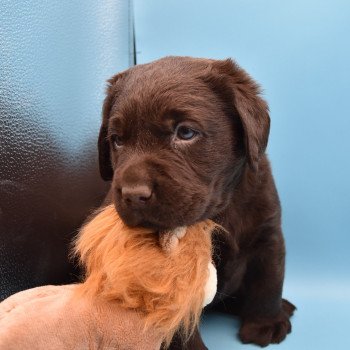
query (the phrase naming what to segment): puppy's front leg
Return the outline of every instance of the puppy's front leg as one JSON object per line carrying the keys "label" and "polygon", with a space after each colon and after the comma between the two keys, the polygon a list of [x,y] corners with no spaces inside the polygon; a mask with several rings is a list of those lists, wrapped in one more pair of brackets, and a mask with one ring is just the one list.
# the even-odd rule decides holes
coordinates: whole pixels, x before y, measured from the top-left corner
{"label": "puppy's front leg", "polygon": [[284,242],[280,228],[269,227],[265,229],[266,231],[260,234],[261,239],[254,253],[254,257],[250,260],[244,281],[242,307],[240,314],[242,321],[239,336],[244,343],[254,343],[262,346],[266,346],[271,343],[280,343],[291,330],[291,324],[289,319],[295,310],[295,306],[287,301],[282,299],[282,291],[284,276],[285,254]]}
{"label": "puppy's front leg", "polygon": [[208,349],[205,345],[202,339],[198,329],[196,329],[190,338],[186,343],[184,343],[179,334],[175,334],[175,335],[172,341],[168,350],[208,350]]}

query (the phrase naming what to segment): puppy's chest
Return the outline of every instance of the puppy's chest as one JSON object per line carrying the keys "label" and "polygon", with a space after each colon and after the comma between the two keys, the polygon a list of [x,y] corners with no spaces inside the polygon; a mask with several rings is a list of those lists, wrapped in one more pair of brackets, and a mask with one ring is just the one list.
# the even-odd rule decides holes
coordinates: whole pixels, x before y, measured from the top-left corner
{"label": "puppy's chest", "polygon": [[229,295],[233,295],[240,288],[246,269],[247,262],[245,256],[241,255],[234,243],[229,238],[231,237],[225,237],[228,239],[223,239],[224,236],[219,239],[214,239],[213,245],[214,245],[213,259],[217,270],[218,282],[217,295],[215,299],[222,299]]}

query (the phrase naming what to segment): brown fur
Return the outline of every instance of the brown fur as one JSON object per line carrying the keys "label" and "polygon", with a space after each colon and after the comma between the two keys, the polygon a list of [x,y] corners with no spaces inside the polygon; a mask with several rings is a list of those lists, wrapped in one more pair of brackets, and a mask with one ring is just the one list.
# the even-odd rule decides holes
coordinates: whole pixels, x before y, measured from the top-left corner
{"label": "brown fur", "polygon": [[[284,272],[285,250],[281,227],[281,211],[278,196],[265,151],[268,140],[270,121],[267,103],[262,99],[259,87],[247,73],[231,60],[216,60],[185,57],[167,57],[148,64],[135,66],[110,78],[103,110],[103,116],[99,139],[99,155],[101,176],[112,183],[107,201],[114,204],[123,221],[130,225],[141,225],[158,229],[166,229],[210,219],[221,224],[230,234],[217,240],[215,245],[218,276],[218,292],[214,304],[231,313],[238,313],[242,321],[240,335],[242,341],[255,343],[264,346],[282,341],[291,329],[290,317],[295,307],[282,299]],[[186,345],[175,339],[171,349],[206,349],[197,331]],[[122,194],[124,189],[146,188],[151,195],[146,201],[131,201]],[[198,135],[189,142],[179,142],[176,129],[180,124],[198,130]],[[116,146],[116,139],[122,139],[123,143],[121,147]]]}
{"label": "brown fur", "polygon": [[163,250],[159,243],[159,237],[152,229],[136,228],[131,228],[125,225],[119,217],[113,206],[107,206],[83,227],[75,244],[75,251],[80,257],[82,265],[86,268],[86,280],[81,286],[78,294],[107,301],[112,301],[123,308],[130,309],[140,312],[144,319],[146,329],[154,329],[162,335],[168,345],[176,330],[180,328],[186,337],[190,336],[198,324],[203,305],[204,293],[204,286],[208,277],[208,265],[211,260],[211,237],[210,232],[214,226],[210,221],[202,222],[188,228],[186,233],[174,250],[168,253]]}

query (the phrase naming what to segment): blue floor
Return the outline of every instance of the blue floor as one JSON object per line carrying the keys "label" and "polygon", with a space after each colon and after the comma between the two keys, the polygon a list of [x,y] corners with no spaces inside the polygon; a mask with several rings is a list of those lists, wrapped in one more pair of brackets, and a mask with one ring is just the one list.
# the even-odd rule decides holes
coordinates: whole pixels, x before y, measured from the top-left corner
{"label": "blue floor", "polygon": [[[293,332],[280,344],[276,345],[270,345],[269,348],[274,348],[280,350],[315,350],[313,349],[345,350],[350,349],[350,282],[346,285],[340,284],[339,281],[334,281],[328,285],[322,283],[303,283],[303,281],[295,281],[295,288],[292,281],[287,283],[285,296],[295,303],[298,309],[292,319]],[[242,344],[237,337],[239,322],[235,317],[223,314],[215,313],[209,313],[204,315],[201,328],[201,333],[206,344],[209,350],[224,350],[233,349],[240,350],[258,349],[258,346]]]}

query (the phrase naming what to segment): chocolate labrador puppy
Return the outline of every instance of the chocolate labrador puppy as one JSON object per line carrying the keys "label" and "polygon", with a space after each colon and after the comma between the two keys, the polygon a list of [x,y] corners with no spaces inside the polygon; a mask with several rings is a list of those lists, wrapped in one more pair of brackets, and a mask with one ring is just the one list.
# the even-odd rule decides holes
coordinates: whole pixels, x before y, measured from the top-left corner
{"label": "chocolate labrador puppy", "polygon": [[[103,179],[111,182],[110,197],[124,222],[132,226],[138,225],[156,228],[159,232],[209,218],[222,225],[228,232],[216,235],[214,257],[218,272],[218,293],[212,305],[225,305],[228,312],[238,313],[242,321],[239,336],[244,343],[254,343],[262,346],[281,342],[291,330],[290,317],[296,307],[281,297],[284,275],[285,248],[281,228],[281,210],[278,196],[265,151],[268,139],[270,121],[267,103],[261,98],[259,87],[244,70],[231,60],[216,60],[185,57],[167,57],[151,63],[136,66],[110,78],[103,110],[103,119],[98,143],[100,170]],[[197,330],[188,342],[183,342],[179,336],[174,338],[171,349],[201,350],[206,348]]]}

